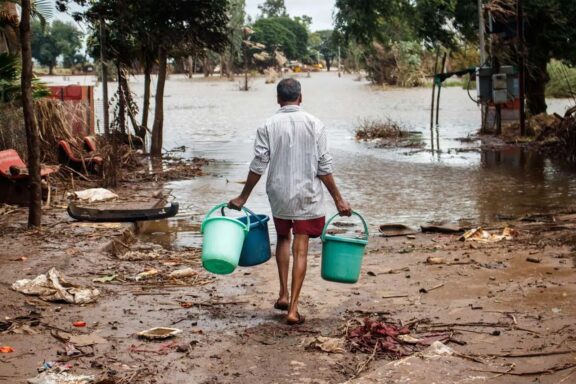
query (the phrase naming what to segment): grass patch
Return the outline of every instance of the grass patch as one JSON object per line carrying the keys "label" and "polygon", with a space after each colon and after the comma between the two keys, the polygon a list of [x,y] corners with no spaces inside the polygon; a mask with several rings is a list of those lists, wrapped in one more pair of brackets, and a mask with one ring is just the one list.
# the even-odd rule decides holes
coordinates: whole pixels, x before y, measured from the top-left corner
{"label": "grass patch", "polygon": [[369,141],[377,141],[377,147],[421,147],[422,143],[421,134],[418,132],[413,132],[406,129],[403,125],[388,118],[375,120],[365,119],[361,120],[355,131],[356,140]]}
{"label": "grass patch", "polygon": [[365,119],[361,120],[355,131],[357,140],[388,139],[394,139],[405,138],[409,136],[409,132],[398,123],[388,118],[384,120],[375,120]]}

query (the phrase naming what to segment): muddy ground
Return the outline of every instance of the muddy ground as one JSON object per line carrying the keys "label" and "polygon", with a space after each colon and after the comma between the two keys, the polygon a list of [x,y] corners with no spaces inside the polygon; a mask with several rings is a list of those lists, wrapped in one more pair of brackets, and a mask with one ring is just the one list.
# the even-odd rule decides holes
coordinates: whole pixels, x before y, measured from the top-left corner
{"label": "muddy ground", "polygon": [[[535,216],[488,224],[496,232],[509,225],[518,231],[516,238],[494,243],[462,242],[457,235],[426,233],[388,238],[371,235],[359,283],[352,285],[329,283],[320,278],[320,240],[313,241],[301,307],[307,321],[301,326],[286,326],[282,312],[272,309],[277,292],[277,275],[274,259],[258,267],[240,268],[228,276],[213,276],[202,270],[197,249],[169,250],[135,239],[132,224],[101,224],[77,223],[68,217],[61,202],[45,212],[43,230],[26,230],[26,209],[9,210],[0,216],[0,325],[11,326],[0,335],[0,346],[11,346],[15,351],[0,354],[0,383],[26,383],[46,361],[70,365],[69,373],[94,375],[100,383],[322,383],[460,382],[521,383],[576,383],[576,252],[576,215]],[[450,334],[446,344],[456,352],[451,356],[433,356],[425,353],[394,364],[394,358],[364,353],[327,353],[304,346],[315,336],[343,337],[347,326],[370,316],[395,324],[411,324],[413,334]],[[72,281],[102,290],[98,302],[82,305],[52,303],[13,291],[10,286],[18,279],[34,277],[54,266]],[[79,348],[80,356],[62,356],[68,336],[95,333],[107,342]],[[173,339],[150,341],[139,339],[135,333],[157,326],[176,327],[183,331]],[[185,267],[193,267],[198,273],[183,279],[167,279],[168,272]],[[154,270],[158,273],[135,280],[138,273]],[[137,188],[143,197],[156,188]],[[34,319],[12,320],[35,312]],[[72,326],[77,321],[87,322],[85,327]],[[101,283],[92,279],[106,277]]]}

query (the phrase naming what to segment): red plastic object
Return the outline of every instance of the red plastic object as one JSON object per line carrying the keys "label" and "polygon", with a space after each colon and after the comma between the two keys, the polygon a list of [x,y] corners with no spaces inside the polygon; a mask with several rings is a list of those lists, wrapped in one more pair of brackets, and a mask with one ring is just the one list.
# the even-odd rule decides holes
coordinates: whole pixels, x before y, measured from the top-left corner
{"label": "red plastic object", "polygon": [[73,326],[78,327],[84,327],[88,324],[86,322],[82,321],[77,321],[73,323]]}

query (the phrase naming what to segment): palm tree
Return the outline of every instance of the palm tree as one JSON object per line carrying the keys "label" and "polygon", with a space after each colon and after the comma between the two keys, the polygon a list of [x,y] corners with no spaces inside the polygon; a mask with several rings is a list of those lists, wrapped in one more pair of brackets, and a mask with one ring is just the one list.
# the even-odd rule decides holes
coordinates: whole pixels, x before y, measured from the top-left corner
{"label": "palm tree", "polygon": [[[0,0],[0,34],[5,42],[5,49],[10,53],[14,54],[12,45],[17,46],[14,42],[13,35],[19,36],[19,46],[21,53],[21,93],[24,121],[26,132],[28,152],[28,167],[30,178],[30,195],[28,221],[29,227],[37,227],[41,225],[41,187],[40,164],[40,141],[38,129],[35,123],[32,96],[32,79],[33,81],[31,46],[30,41],[31,36],[30,21],[32,15],[37,16],[43,24],[52,15],[52,11],[55,5],[53,0]],[[16,11],[15,4],[19,4],[21,8],[21,17],[19,23]]]}
{"label": "palm tree", "polygon": [[18,36],[17,32],[18,26],[18,14],[16,8],[16,4],[4,0],[0,0],[0,53],[14,53],[18,51]]}
{"label": "palm tree", "polygon": [[[20,51],[18,38],[19,16],[17,9],[17,5],[21,5],[19,0],[0,0],[0,53],[16,54]],[[52,17],[55,6],[54,0],[32,0],[32,15],[43,23],[44,23]]]}

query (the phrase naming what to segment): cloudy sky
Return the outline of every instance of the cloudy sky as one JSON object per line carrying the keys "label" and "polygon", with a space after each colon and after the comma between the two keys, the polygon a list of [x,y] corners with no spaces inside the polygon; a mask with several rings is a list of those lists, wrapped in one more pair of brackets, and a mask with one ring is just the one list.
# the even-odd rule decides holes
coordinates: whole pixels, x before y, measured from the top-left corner
{"label": "cloudy sky", "polygon": [[[288,13],[291,17],[305,15],[312,17],[312,31],[328,29],[332,29],[332,16],[334,8],[335,0],[285,0],[285,3]],[[259,14],[258,5],[263,3],[265,0],[246,0],[246,13],[254,19]]]}

